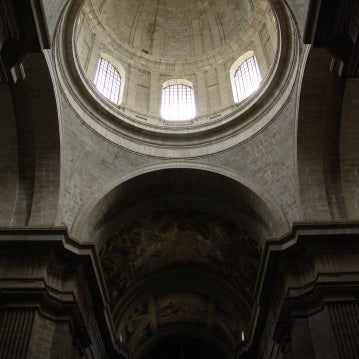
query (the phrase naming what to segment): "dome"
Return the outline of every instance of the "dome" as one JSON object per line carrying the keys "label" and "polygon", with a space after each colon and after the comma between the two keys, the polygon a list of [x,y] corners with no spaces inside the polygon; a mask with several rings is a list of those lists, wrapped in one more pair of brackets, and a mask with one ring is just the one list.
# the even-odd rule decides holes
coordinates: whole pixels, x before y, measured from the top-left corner
{"label": "dome", "polygon": [[[112,49],[119,50],[124,49],[141,58],[143,53],[150,56],[145,56],[146,61],[174,61],[178,68],[180,63],[191,68],[200,69],[207,61],[209,66],[224,62],[238,51],[243,51],[252,42],[256,42],[255,36],[258,30],[264,32],[260,35],[264,39],[265,28],[272,36],[272,46],[275,50],[276,39],[275,22],[268,1],[264,0],[250,1],[246,0],[234,1],[228,0],[174,1],[161,0],[153,1],[149,0],[145,1],[109,0],[105,1],[87,0],[84,5],[80,18],[79,33],[91,31],[98,37],[97,42],[100,46],[107,42]],[[273,48],[268,54],[268,66],[273,59]],[[80,41],[78,46],[84,45]],[[254,48],[260,44],[253,44]],[[201,65],[198,61],[205,61]]]}
{"label": "dome", "polygon": [[[237,112],[243,101],[237,99],[234,81],[235,70],[251,55],[256,60],[258,79],[250,93],[256,92],[258,85],[264,83],[275,61],[277,51],[278,35],[277,24],[269,0],[211,1],[173,1],[159,0],[155,1],[97,0],[85,0],[79,13],[75,31],[75,50],[80,69],[89,84],[93,85],[99,65],[99,59],[103,59],[114,67],[121,79],[116,99],[107,104],[115,111],[120,119],[124,115],[133,119],[135,123],[146,126],[150,125],[152,130],[166,130],[166,126],[179,129],[210,125]],[[167,81],[175,81],[193,89],[193,116],[184,118],[185,122],[169,121],[160,109],[164,101],[162,91]],[[181,112],[181,105],[174,111]],[[101,98],[98,93],[102,90],[93,92]]]}
{"label": "dome", "polygon": [[246,1],[221,1],[217,0],[203,1],[178,1],[152,0],[142,1],[110,0],[104,1],[86,0],[79,15],[77,27],[77,51],[80,64],[90,83],[94,80],[99,58],[104,58],[120,72],[123,83],[120,98],[113,101],[124,110],[128,110],[157,125],[163,120],[160,115],[162,85],[167,81],[175,79],[189,82],[194,90],[196,114],[192,119],[201,122],[208,122],[220,112],[230,113],[235,102],[232,90],[230,75],[230,68],[238,59],[249,51],[254,54],[257,60],[261,78],[265,78],[273,62],[277,44],[277,33],[275,20],[269,4],[267,0]]}
{"label": "dome", "polygon": [[[295,25],[280,0],[234,0],[168,1],[85,0],[77,2],[69,9],[70,15],[66,27],[66,38],[60,39],[59,48],[63,63],[61,71],[67,76],[63,85],[73,92],[77,110],[90,127],[110,141],[128,149],[154,156],[178,158],[200,156],[221,151],[250,137],[269,122],[286,101],[286,90],[293,82],[292,75],[297,64],[293,59],[296,50],[291,43]],[[71,50],[66,44],[71,39]],[[83,80],[81,84],[75,79],[79,77]],[[146,143],[139,147],[137,143]]]}

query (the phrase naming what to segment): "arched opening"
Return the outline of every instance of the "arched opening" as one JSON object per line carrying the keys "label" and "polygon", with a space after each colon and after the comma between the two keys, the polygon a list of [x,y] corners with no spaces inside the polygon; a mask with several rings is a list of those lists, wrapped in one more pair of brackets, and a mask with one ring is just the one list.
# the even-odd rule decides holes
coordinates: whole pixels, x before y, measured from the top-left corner
{"label": "arched opening", "polygon": [[[118,337],[133,357],[145,357],[152,349],[144,349],[147,345],[153,349],[161,342],[154,339],[163,332],[166,336],[179,327],[185,327],[188,345],[184,349],[191,355],[202,355],[194,350],[195,337],[191,333],[201,331],[211,342],[216,341],[226,350],[217,357],[230,358],[234,357],[243,344],[243,332],[248,332],[252,308],[251,296],[254,289],[264,239],[276,221],[266,204],[252,191],[243,185],[227,177],[208,171],[180,168],[154,171],[136,176],[115,187],[96,203],[88,215],[89,220],[82,223],[82,237],[97,241],[111,303],[112,313]],[[172,344],[176,347],[178,338],[174,338]]]}
{"label": "arched opening", "polygon": [[234,100],[237,104],[242,101],[248,97],[257,90],[260,85],[262,78],[259,68],[258,64],[257,59],[253,51],[250,51],[243,55],[232,65],[230,73],[233,93]]}
{"label": "arched opening", "polygon": [[[347,218],[347,214],[342,185],[340,157],[341,113],[346,80],[328,71],[332,60],[330,53],[324,49],[311,48],[309,53],[303,77],[299,107],[297,136],[298,170],[301,200],[304,218],[310,221],[314,218],[323,220]],[[346,197],[351,201],[352,194]]]}
{"label": "arched opening", "polygon": [[56,95],[48,66],[45,57],[42,53],[32,53],[21,59],[21,67],[26,75],[11,86],[11,91],[4,91],[7,87],[5,83],[0,94],[0,107],[5,111],[2,115],[2,128],[0,138],[0,151],[2,155],[0,159],[0,171],[2,175],[0,179],[0,187],[7,190],[2,190],[3,199],[0,222],[1,225],[21,226],[54,225],[58,214],[58,206],[60,186],[60,156],[61,150],[59,122],[59,117],[57,110]]}
{"label": "arched opening", "polygon": [[193,85],[191,82],[184,80],[171,80],[165,82],[162,89],[161,112],[162,118],[168,121],[187,121],[193,119],[196,115],[195,97],[194,92]]}
{"label": "arched opening", "polygon": [[108,61],[101,57],[98,62],[98,63],[94,80],[95,85],[100,94],[111,101],[116,104],[120,104],[120,96],[122,84],[121,76],[118,70]]}

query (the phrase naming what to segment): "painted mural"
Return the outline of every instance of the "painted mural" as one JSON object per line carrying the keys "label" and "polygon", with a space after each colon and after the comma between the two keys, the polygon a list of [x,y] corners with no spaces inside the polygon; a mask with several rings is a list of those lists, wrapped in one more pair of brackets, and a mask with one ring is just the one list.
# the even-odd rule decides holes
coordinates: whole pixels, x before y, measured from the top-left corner
{"label": "painted mural", "polygon": [[132,340],[129,341],[129,343],[128,348],[130,352],[134,352],[137,346],[142,342],[148,338],[151,334],[151,328],[150,323],[146,322],[148,323],[143,323],[138,329],[135,336],[133,336]]}
{"label": "painted mural", "polygon": [[188,322],[207,323],[208,301],[206,297],[200,295],[189,293],[177,293],[175,294],[168,294],[157,298],[156,303],[157,321],[158,325],[163,325],[174,322]]}
{"label": "painted mural", "polygon": [[223,302],[223,299],[214,298],[208,295],[191,292],[173,292],[149,297],[146,301],[140,305],[134,306],[128,315],[124,317],[120,329],[121,334],[124,339],[129,352],[133,353],[141,342],[146,340],[158,331],[165,326],[176,325],[180,323],[185,323],[193,324],[206,330],[234,351],[238,349],[241,344],[241,336],[243,329],[243,324],[233,311],[230,304]]}
{"label": "painted mural", "polygon": [[231,338],[231,345],[234,347],[238,345],[241,341],[241,336],[243,328],[241,324],[236,319],[233,315],[232,311],[229,309],[227,309],[225,305],[217,300],[215,303],[214,311],[215,323],[214,327],[217,327],[217,330],[221,329],[227,339]]}
{"label": "painted mural", "polygon": [[130,224],[108,240],[102,257],[102,261],[112,301],[119,296],[136,280],[142,278],[147,274],[178,264],[194,265],[201,265],[226,277],[238,288],[246,294],[250,294],[254,284],[259,258],[259,251],[256,241],[249,237],[247,233],[235,223],[221,217],[199,212],[190,212],[175,211],[157,213]]}
{"label": "painted mural", "polygon": [[135,307],[131,314],[128,318],[124,327],[124,333],[126,342],[130,342],[133,336],[140,330],[146,327],[149,321],[149,313],[148,306],[147,302],[144,303]]}

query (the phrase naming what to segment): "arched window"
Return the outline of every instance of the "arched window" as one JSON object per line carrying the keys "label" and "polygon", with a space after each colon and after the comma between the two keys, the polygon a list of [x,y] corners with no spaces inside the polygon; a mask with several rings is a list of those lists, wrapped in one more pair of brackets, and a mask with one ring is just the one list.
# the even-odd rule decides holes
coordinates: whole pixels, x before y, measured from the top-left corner
{"label": "arched window", "polygon": [[161,115],[165,120],[170,121],[184,121],[193,119],[196,115],[196,111],[194,93],[193,87],[191,82],[184,80],[168,80],[163,85],[162,94],[161,111]]}
{"label": "arched window", "polygon": [[94,83],[98,91],[105,97],[114,103],[119,104],[120,99],[121,79],[120,74],[115,67],[106,60],[100,57],[98,64],[95,76]]}
{"label": "arched window", "polygon": [[234,99],[235,102],[238,103],[246,98],[252,94],[259,86],[262,79],[261,76],[256,58],[252,50],[239,58],[232,66],[231,71],[231,77]]}

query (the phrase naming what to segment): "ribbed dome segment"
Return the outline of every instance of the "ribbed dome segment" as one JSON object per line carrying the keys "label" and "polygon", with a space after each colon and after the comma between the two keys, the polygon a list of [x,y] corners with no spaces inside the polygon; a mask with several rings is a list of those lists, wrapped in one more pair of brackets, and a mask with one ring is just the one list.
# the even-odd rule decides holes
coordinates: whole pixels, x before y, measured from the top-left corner
{"label": "ribbed dome segment", "polygon": [[248,32],[250,26],[255,24],[258,14],[255,15],[253,2],[249,0],[234,1],[226,0],[202,0],[198,1],[186,0],[131,0],[110,0],[100,1],[92,0],[92,5],[100,21],[106,29],[116,39],[138,50],[143,51],[156,57],[171,59],[186,59],[209,54]]}
{"label": "ribbed dome segment", "polygon": [[277,28],[268,0],[201,0],[197,1],[187,0],[86,0],[80,13],[77,30],[77,51],[80,62],[88,76],[89,80],[93,81],[97,60],[105,55],[113,65],[122,71],[125,82],[121,104],[125,107],[147,116],[160,117],[161,93],[163,83],[171,79],[182,79],[191,83],[195,91],[197,116],[209,118],[216,112],[226,109],[227,113],[234,100],[231,87],[230,68],[245,52],[252,51],[258,60],[263,79],[274,61],[277,39]]}

